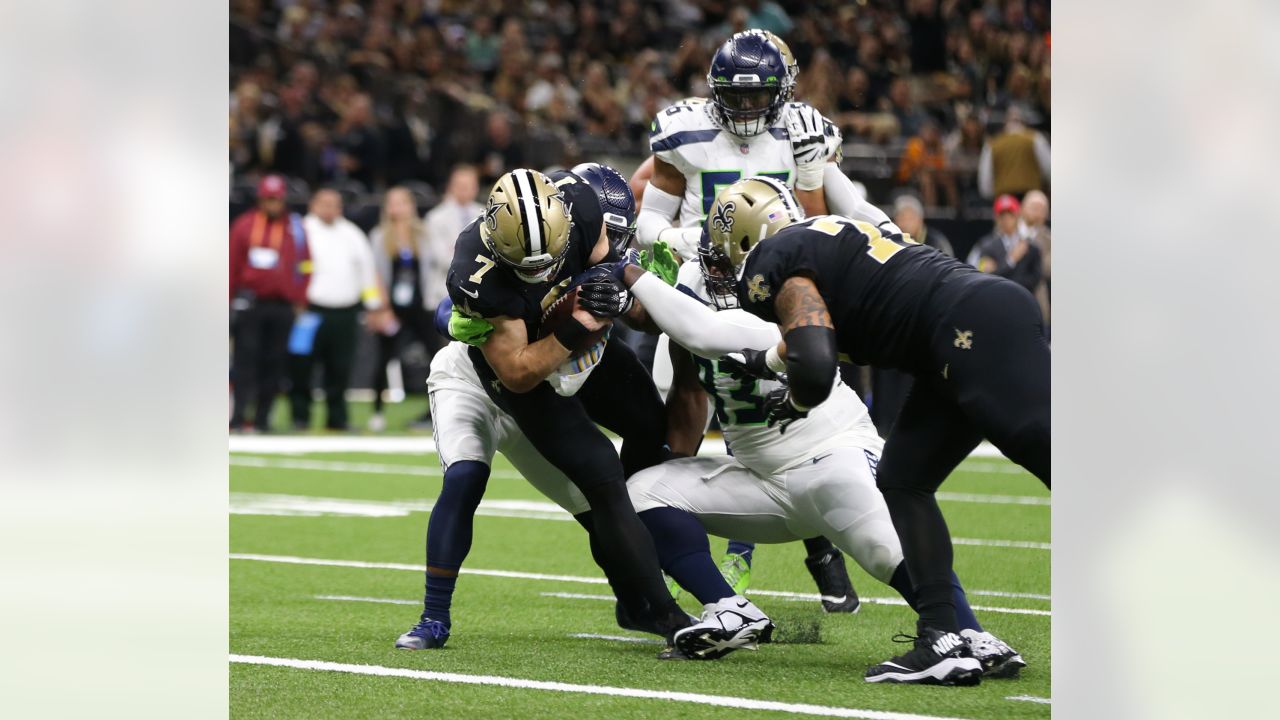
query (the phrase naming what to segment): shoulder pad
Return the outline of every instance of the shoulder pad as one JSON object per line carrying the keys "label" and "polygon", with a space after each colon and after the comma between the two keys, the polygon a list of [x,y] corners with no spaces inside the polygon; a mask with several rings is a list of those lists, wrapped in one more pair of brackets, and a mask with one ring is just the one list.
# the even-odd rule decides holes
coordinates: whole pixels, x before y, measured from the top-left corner
{"label": "shoulder pad", "polygon": [[650,139],[650,146],[653,153],[658,154],[673,150],[682,145],[700,142],[707,142],[715,138],[721,131],[707,111],[705,101],[691,102],[686,100],[672,105],[657,114],[651,126]]}

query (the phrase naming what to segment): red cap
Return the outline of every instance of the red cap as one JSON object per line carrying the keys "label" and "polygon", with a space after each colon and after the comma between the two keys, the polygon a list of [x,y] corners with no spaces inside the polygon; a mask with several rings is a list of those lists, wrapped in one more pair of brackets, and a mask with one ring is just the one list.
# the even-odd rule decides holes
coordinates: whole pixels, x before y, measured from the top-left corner
{"label": "red cap", "polygon": [[1005,194],[1000,196],[995,200],[994,207],[994,213],[998,215],[1003,212],[1011,212],[1016,214],[1020,212],[1020,204],[1016,196]]}
{"label": "red cap", "polygon": [[277,175],[267,175],[262,178],[257,187],[257,196],[259,199],[270,198],[282,198],[286,197],[286,187],[285,182],[281,176]]}

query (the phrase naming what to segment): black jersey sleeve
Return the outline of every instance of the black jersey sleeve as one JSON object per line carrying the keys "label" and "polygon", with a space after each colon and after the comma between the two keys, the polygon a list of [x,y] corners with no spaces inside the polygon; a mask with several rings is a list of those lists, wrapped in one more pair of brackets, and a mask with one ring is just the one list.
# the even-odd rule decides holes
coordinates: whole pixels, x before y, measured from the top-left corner
{"label": "black jersey sleeve", "polygon": [[778,321],[773,304],[786,279],[797,276],[807,277],[817,281],[821,264],[811,231],[806,228],[797,227],[761,242],[748,257],[743,275],[739,281],[738,294],[744,309],[772,322]]}
{"label": "black jersey sleeve", "polygon": [[572,241],[577,247],[570,248],[570,252],[578,254],[583,268],[589,265],[589,257],[600,237],[604,221],[598,198],[590,186],[568,171],[551,172],[548,176],[563,193],[573,221]]}
{"label": "black jersey sleeve", "polygon": [[492,254],[480,239],[479,222],[471,222],[458,237],[453,258],[447,275],[446,286],[450,298],[460,311],[476,317],[491,318],[502,316],[521,318],[524,313],[524,300],[517,290],[510,287],[506,270],[498,265]]}

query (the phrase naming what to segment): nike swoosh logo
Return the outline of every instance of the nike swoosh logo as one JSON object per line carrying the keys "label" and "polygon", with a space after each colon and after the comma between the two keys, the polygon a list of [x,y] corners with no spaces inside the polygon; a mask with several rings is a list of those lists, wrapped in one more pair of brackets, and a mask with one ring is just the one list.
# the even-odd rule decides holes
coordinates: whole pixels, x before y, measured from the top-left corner
{"label": "nike swoosh logo", "polygon": [[746,607],[749,603],[749,601],[744,601],[742,602],[737,604],[737,608],[742,608]]}
{"label": "nike swoosh logo", "polygon": [[464,288],[460,288],[461,291],[468,296],[474,299],[478,299],[479,294],[478,291],[469,291]]}
{"label": "nike swoosh logo", "polygon": [[812,460],[812,464],[816,464],[820,462],[828,457],[832,454],[830,453],[817,457]]}

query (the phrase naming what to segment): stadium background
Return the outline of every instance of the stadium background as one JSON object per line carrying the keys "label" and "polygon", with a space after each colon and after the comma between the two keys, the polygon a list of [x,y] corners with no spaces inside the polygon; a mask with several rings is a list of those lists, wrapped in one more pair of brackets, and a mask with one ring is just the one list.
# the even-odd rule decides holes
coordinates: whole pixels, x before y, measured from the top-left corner
{"label": "stadium background", "polygon": [[[935,201],[925,205],[928,224],[946,234],[961,259],[992,226],[991,198],[979,192],[977,166],[983,144],[999,134],[1011,110],[1046,137],[1051,135],[1049,2],[1041,0],[864,0],[860,2],[723,2],[718,0],[475,2],[444,0],[387,0],[328,2],[321,0],[233,0],[230,27],[229,127],[231,218],[252,206],[256,181],[267,172],[287,177],[289,208],[303,214],[312,191],[326,185],[343,193],[346,216],[366,231],[377,224],[383,191],[396,184],[410,188],[422,213],[434,206],[453,165],[471,163],[481,170],[481,199],[496,176],[515,167],[558,168],[589,160],[607,162],[628,176],[647,155],[648,126],[656,112],[686,96],[707,96],[705,77],[713,50],[732,33],[749,27],[771,30],[787,41],[801,66],[796,96],[838,123],[845,137],[842,169],[867,189],[869,200],[892,214],[893,200],[903,192],[921,195],[920,166],[933,166]],[[369,337],[363,337],[351,386],[368,388],[373,354]]]}

